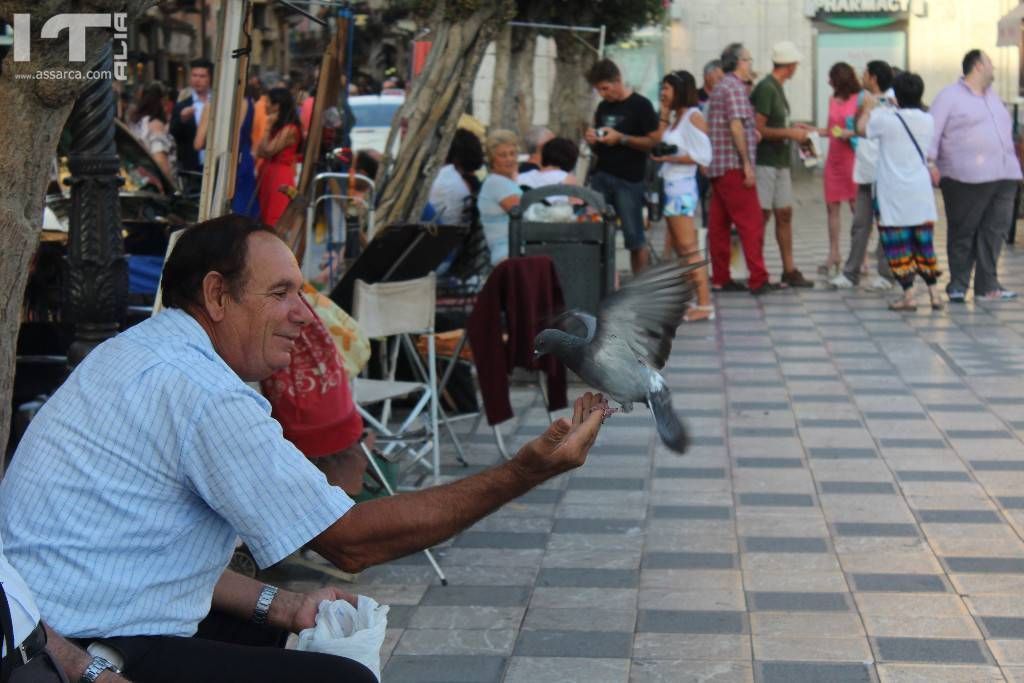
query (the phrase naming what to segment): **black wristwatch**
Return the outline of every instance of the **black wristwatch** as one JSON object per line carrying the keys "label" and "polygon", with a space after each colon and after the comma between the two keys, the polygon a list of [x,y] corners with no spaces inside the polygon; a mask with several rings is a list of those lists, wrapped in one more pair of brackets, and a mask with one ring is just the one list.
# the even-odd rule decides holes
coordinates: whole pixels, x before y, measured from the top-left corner
{"label": "black wristwatch", "polygon": [[78,683],[95,683],[99,677],[104,671],[109,670],[116,674],[121,674],[120,670],[113,664],[104,658],[99,656],[94,656],[82,675],[79,679]]}

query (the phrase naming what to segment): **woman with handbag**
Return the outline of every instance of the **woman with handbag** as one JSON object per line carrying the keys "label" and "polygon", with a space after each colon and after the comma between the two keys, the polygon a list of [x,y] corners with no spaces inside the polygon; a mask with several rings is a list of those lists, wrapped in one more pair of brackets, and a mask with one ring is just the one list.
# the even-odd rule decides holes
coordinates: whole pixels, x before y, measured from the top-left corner
{"label": "woman with handbag", "polygon": [[892,311],[916,311],[912,290],[916,274],[927,283],[932,310],[941,310],[942,304],[936,282],[940,275],[934,249],[933,228],[937,215],[934,195],[929,172],[923,150],[929,147],[934,128],[933,117],[922,109],[923,81],[916,73],[902,72],[892,81],[898,108],[877,108],[875,99],[867,100],[857,127],[869,138],[878,141],[879,153],[876,182],[876,197],[880,215],[879,232],[886,256],[893,274],[904,290],[902,297],[888,305]]}
{"label": "woman with handbag", "polygon": [[[666,75],[662,81],[660,96],[659,127],[654,135],[659,142],[652,151],[652,160],[661,163],[660,174],[664,181],[664,213],[668,230],[668,242],[672,245],[680,259],[691,263],[703,259],[693,217],[700,197],[696,179],[698,166],[710,165],[712,151],[705,120],[699,108],[698,91],[694,77],[688,71],[675,71]],[[715,310],[710,297],[706,266],[694,271],[698,302],[689,308],[683,318],[684,323],[715,319]]]}

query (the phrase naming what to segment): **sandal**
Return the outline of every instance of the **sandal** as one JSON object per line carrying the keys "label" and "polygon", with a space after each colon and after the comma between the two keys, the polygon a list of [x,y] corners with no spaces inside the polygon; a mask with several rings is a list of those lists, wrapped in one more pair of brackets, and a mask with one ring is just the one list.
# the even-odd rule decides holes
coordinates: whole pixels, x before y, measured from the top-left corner
{"label": "sandal", "polygon": [[888,306],[888,310],[898,312],[913,312],[917,310],[917,305],[914,303],[908,303],[902,300],[898,300],[890,303]]}
{"label": "sandal", "polygon": [[[707,321],[713,321],[715,318],[715,307],[711,304],[706,305],[693,305],[687,310],[683,317],[683,323],[689,323]],[[691,314],[695,312],[707,314],[691,317]]]}

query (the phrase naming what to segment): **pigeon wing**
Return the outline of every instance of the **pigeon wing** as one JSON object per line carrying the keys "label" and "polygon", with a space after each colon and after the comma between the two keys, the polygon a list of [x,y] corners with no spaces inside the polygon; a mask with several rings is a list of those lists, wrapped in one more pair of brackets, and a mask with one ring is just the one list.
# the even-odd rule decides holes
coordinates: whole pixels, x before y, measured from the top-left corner
{"label": "pigeon wing", "polygon": [[597,320],[593,315],[577,309],[571,309],[555,317],[550,323],[550,327],[584,339],[588,343],[592,341],[595,335],[597,327]]}
{"label": "pigeon wing", "polygon": [[685,265],[674,261],[649,268],[614,293],[603,300],[598,311],[596,331],[592,343],[598,349],[624,342],[642,363],[660,371],[666,363],[671,350],[671,345],[688,303],[693,297],[693,286],[689,273],[702,266],[703,262]]}

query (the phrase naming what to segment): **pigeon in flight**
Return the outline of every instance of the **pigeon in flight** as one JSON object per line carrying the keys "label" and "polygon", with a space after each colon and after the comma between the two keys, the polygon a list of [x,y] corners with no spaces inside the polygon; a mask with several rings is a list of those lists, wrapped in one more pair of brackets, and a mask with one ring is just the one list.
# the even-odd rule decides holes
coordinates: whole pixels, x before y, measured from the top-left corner
{"label": "pigeon in flight", "polygon": [[545,329],[536,336],[534,346],[536,355],[553,354],[587,383],[621,404],[623,412],[629,412],[634,402],[646,403],[653,413],[659,435],[665,445],[677,453],[685,452],[688,441],[686,430],[673,409],[669,387],[659,372],[666,364],[677,328],[694,291],[689,272],[704,265],[671,262],[649,268],[601,302],[597,317],[578,311],[566,312],[555,321],[556,328]]}

